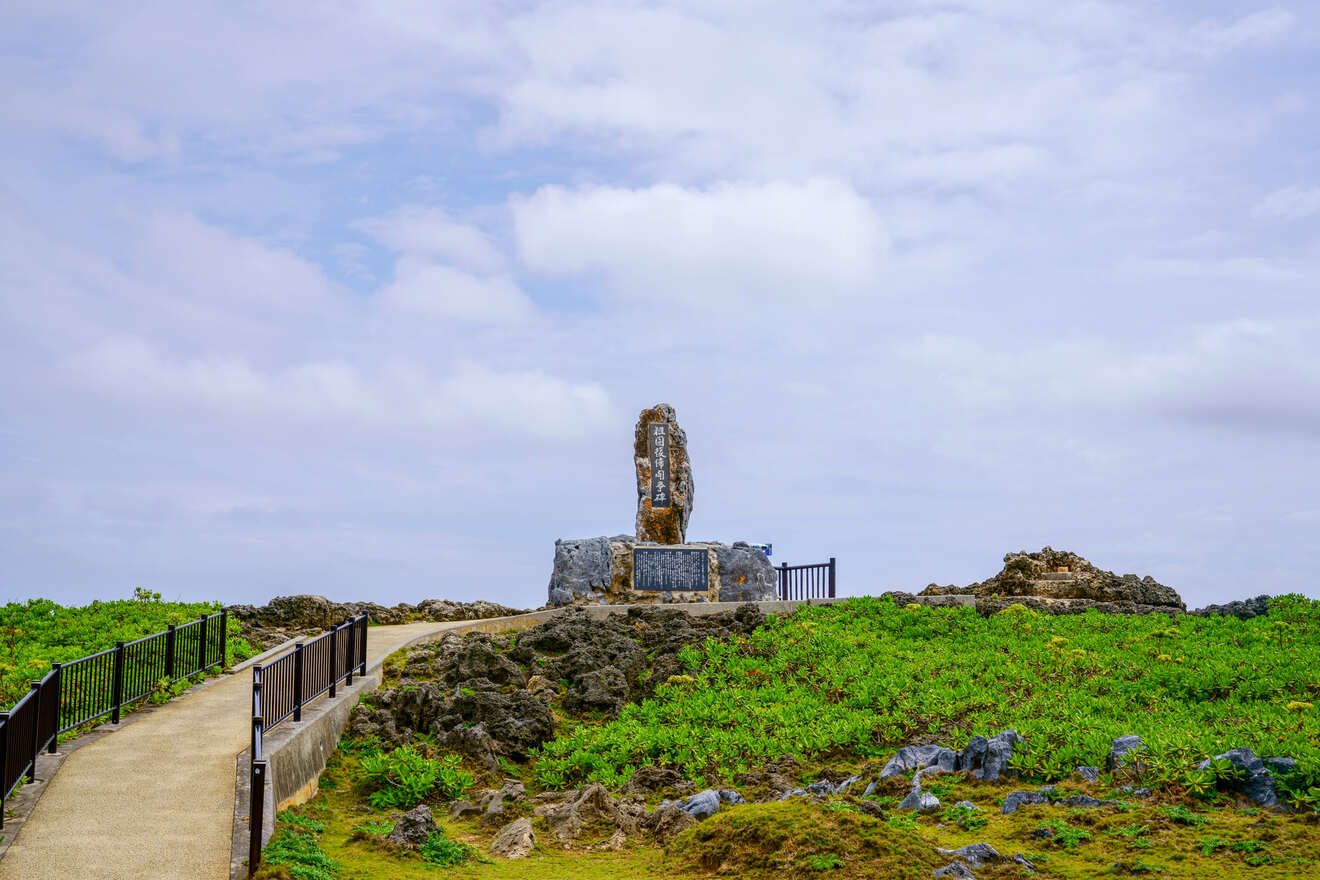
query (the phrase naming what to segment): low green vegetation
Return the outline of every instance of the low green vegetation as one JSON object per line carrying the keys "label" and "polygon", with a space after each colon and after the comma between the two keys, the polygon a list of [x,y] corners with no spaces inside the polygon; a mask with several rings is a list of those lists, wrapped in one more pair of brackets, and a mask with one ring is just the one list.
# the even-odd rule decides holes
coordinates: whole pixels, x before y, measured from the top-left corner
{"label": "low green vegetation", "polygon": [[474,776],[461,770],[459,756],[451,754],[433,757],[418,751],[418,747],[402,746],[387,752],[368,746],[360,758],[360,778],[363,785],[369,792],[368,803],[376,809],[411,809],[432,795],[445,801],[459,798],[472,784]]}
{"label": "low green vegetation", "polygon": [[830,876],[869,876],[917,880],[927,880],[934,869],[946,864],[921,837],[855,810],[830,810],[810,801],[798,800],[750,805],[718,813],[678,837],[669,849],[674,866],[694,874],[756,878],[807,878],[831,871]]}
{"label": "low green vegetation", "polygon": [[[926,878],[953,859],[939,851],[987,841],[1007,858],[974,871],[982,879],[1030,876],[1019,855],[1042,877],[1134,876],[1271,880],[1320,874],[1320,720],[1310,708],[1320,696],[1320,603],[1285,596],[1268,616],[1251,620],[1084,615],[1052,617],[1017,608],[986,619],[968,609],[908,607],[867,599],[801,609],[743,636],[691,646],[681,651],[682,674],[667,672],[653,697],[626,706],[616,718],[566,712],[561,695],[550,702],[558,735],[520,764],[503,757],[499,777],[440,748],[431,734],[390,750],[369,739],[341,741],[312,801],[280,817],[289,862],[268,865],[260,876],[344,880],[435,877],[492,880],[604,880],[608,878]],[[991,734],[1012,726],[1024,737],[1004,779],[991,784],[962,773],[938,774],[922,781],[944,806],[927,815],[896,808],[912,784],[907,777],[880,781],[871,795],[751,803],[727,807],[663,844],[639,833],[612,849],[604,826],[562,845],[534,810],[537,794],[599,781],[616,792],[641,764],[675,768],[698,787],[734,785],[751,801],[767,792],[746,781],[784,755],[796,755],[791,782],[806,786],[828,773],[874,779],[900,744],[936,742],[960,748],[972,734]],[[480,818],[450,819],[447,803],[500,783],[505,775],[527,783],[527,795],[499,820],[530,816],[539,841],[528,858],[510,861],[486,855],[497,826]],[[1197,770],[1198,762],[1236,746],[1297,760],[1297,772],[1275,779],[1294,813],[1256,808],[1231,789],[1240,774],[1224,761]],[[398,811],[428,803],[442,828],[417,852],[387,843]],[[1114,737],[1140,734],[1145,746],[1122,771],[1103,770]],[[1057,783],[1050,802],[999,812],[1011,791]],[[1096,783],[1075,775],[1078,764],[1102,767]],[[1080,795],[1105,802],[1099,807],[1068,806],[1064,801]],[[648,810],[668,794],[651,793]],[[386,663],[402,669],[402,654]]]}
{"label": "low green vegetation", "polygon": [[1279,783],[1284,795],[1300,806],[1320,806],[1320,712],[1295,708],[1320,698],[1320,603],[1290,595],[1274,600],[1270,616],[1252,619],[1105,615],[1048,616],[1018,606],[985,619],[966,607],[898,607],[879,599],[857,599],[834,606],[803,607],[794,615],[774,618],[750,636],[689,647],[680,655],[694,683],[661,686],[653,699],[630,705],[611,723],[579,726],[544,746],[535,763],[536,779],[550,788],[594,780],[616,788],[641,764],[674,766],[693,779],[728,778],[785,753],[814,758],[879,758],[916,737],[960,748],[969,736],[1014,727],[1026,740],[1011,767],[1025,779],[1046,782],[1064,779],[1079,765],[1104,765],[1113,738],[1135,732],[1146,746],[1132,780],[1153,787],[1185,786],[1213,794],[1216,780],[1194,764],[1237,745],[1298,760],[1298,774]]}
{"label": "low green vegetation", "polygon": [[433,832],[420,849],[420,855],[423,861],[445,867],[461,864],[468,861],[477,855],[477,851],[468,844],[448,839],[442,832]]}
{"label": "low green vegetation", "polygon": [[341,865],[320,849],[318,835],[326,829],[324,823],[313,822],[300,815],[281,814],[280,818],[284,827],[280,827],[263,852],[263,863],[266,869],[261,876],[278,877],[286,875],[296,880],[335,880]]}
{"label": "low green vegetation", "polygon": [[[31,680],[40,678],[50,671],[52,662],[67,662],[113,647],[117,640],[130,641],[165,630],[169,624],[179,625],[222,610],[222,603],[190,603],[161,601],[160,594],[137,588],[133,600],[97,601],[82,607],[65,607],[43,598],[0,606],[0,710],[8,708],[29,690]],[[238,637],[239,623],[231,618],[228,628],[229,663],[244,659],[254,653],[246,641]]]}

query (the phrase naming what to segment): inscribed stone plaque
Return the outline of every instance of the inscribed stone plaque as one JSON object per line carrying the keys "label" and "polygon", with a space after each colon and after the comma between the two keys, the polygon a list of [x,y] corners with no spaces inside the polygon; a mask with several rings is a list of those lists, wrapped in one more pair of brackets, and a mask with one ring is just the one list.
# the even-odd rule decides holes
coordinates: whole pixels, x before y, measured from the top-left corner
{"label": "inscribed stone plaque", "polygon": [[671,504],[671,475],[670,470],[668,424],[654,423],[649,426],[649,449],[651,469],[651,508],[668,508]]}
{"label": "inscribed stone plaque", "polygon": [[707,550],[654,547],[635,547],[633,551],[633,588],[639,590],[655,590],[674,591],[705,590],[709,588],[709,559]]}

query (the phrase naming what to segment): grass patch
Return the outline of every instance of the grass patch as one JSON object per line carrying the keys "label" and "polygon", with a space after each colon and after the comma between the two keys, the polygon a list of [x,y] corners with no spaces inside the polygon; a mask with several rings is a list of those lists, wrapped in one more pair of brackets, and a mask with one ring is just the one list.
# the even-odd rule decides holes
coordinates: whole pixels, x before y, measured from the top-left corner
{"label": "grass patch", "polygon": [[897,878],[929,878],[933,870],[945,863],[921,837],[859,812],[827,810],[816,804],[795,799],[784,802],[748,805],[717,814],[683,833],[671,843],[668,852],[678,865],[694,873],[753,878],[811,877],[826,871],[838,877],[877,876]]}

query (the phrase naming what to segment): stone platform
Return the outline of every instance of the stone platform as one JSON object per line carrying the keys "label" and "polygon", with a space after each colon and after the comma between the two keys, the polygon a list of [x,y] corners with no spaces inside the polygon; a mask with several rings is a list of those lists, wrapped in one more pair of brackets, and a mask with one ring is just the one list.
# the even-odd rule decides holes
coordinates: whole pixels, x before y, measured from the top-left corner
{"label": "stone platform", "polygon": [[574,604],[647,604],[771,601],[778,598],[778,574],[763,552],[746,543],[697,542],[665,545],[639,541],[631,535],[582,539],[559,539],[556,543],[553,569],[548,589],[549,604],[556,607]]}

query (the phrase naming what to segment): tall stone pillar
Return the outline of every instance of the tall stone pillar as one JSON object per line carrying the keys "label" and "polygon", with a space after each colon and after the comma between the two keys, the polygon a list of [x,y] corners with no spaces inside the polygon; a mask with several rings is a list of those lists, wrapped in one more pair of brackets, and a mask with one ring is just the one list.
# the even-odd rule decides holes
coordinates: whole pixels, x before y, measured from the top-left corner
{"label": "tall stone pillar", "polygon": [[637,480],[636,538],[638,542],[653,542],[661,544],[684,544],[693,501],[693,480],[686,445],[686,436],[678,424],[674,410],[670,405],[662,403],[641,412],[636,426],[634,450]]}

